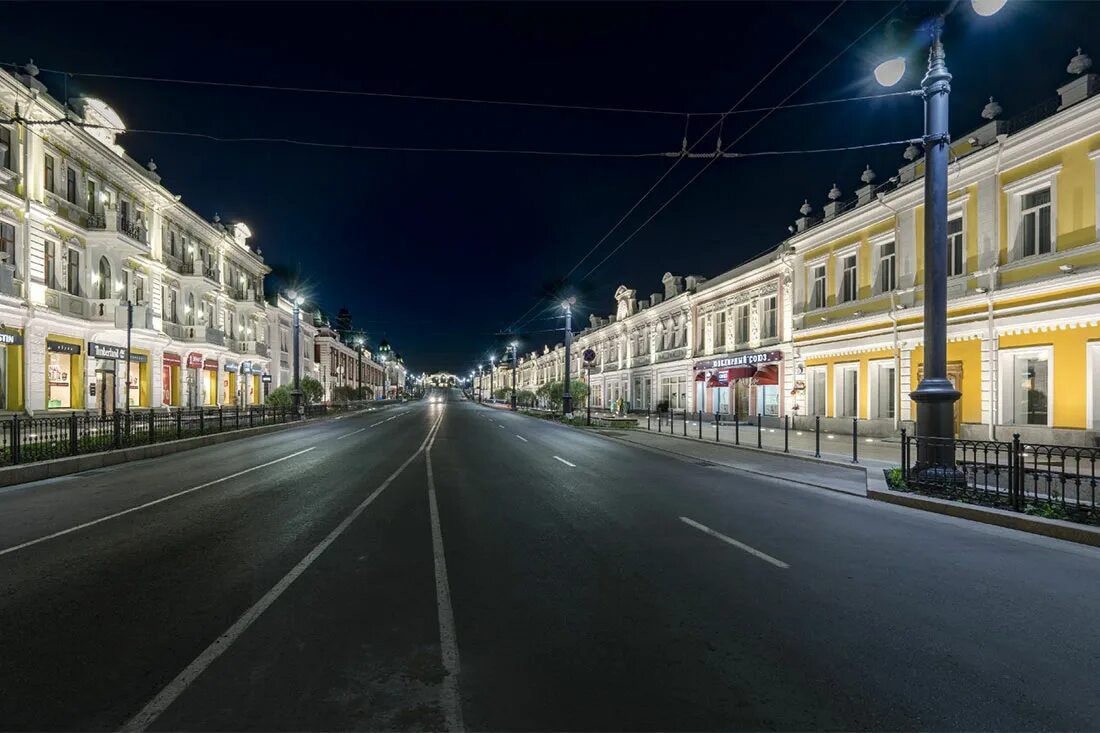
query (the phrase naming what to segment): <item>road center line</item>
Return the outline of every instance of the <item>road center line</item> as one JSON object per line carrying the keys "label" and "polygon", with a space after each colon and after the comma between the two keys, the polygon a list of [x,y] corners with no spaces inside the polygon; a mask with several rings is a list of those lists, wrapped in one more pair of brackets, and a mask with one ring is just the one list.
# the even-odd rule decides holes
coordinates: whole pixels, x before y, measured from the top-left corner
{"label": "road center line", "polygon": [[576,465],[556,455],[552,456],[557,460],[566,465],[572,467],[576,467]]}
{"label": "road center line", "polygon": [[497,426],[498,427],[502,429],[504,429],[504,427],[503,425],[498,423]]}
{"label": "road center line", "polygon": [[427,481],[431,524],[441,652],[442,661],[447,674],[443,680],[440,693],[447,729],[453,733],[464,730],[464,726],[458,684],[460,661],[456,631],[440,524],[431,457],[431,451],[438,433],[438,428],[427,445],[426,454]]}
{"label": "road center line", "polygon": [[529,442],[528,440],[520,435],[516,434],[515,438],[516,437],[519,439],[524,442]]}
{"label": "road center line", "polygon": [[370,426],[368,426],[372,428],[381,424],[385,421],[380,421],[380,422],[373,424]]}
{"label": "road center line", "polygon": [[440,423],[438,418],[418,449],[395,470],[315,547],[230,627],[216,639],[131,719],[122,726],[122,731],[143,731],[157,719],[204,671],[213,662],[231,646],[282,594],[362,513],[424,450]]}
{"label": "road center line", "polygon": [[357,430],[347,433],[337,438],[337,440],[343,440],[343,439],[359,433],[363,432],[368,428],[362,428]]}
{"label": "road center line", "polygon": [[290,459],[316,449],[314,446],[283,457],[187,489],[117,512],[32,540],[0,550],[0,556],[10,553],[105,522],[170,500],[193,492]]}
{"label": "road center line", "polygon": [[681,516],[680,520],[689,525],[703,532],[719,539],[727,543],[775,566],[787,570],[790,566],[786,563],[771,556],[750,546],[740,542],[706,526],[688,518]]}

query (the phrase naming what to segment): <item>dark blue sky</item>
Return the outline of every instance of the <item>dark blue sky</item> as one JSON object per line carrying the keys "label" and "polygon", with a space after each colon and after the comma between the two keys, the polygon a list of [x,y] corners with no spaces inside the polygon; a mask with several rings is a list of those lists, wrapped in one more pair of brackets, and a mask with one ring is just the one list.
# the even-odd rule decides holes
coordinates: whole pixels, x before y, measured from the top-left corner
{"label": "dark blue sky", "polygon": [[[833,2],[697,4],[304,4],[255,2],[235,4],[5,4],[2,62],[22,62],[30,57],[47,69],[457,97],[686,111],[726,111],[835,6]],[[331,315],[345,303],[374,341],[388,337],[414,370],[467,370],[497,342],[492,334],[508,326],[592,247],[670,165],[667,159],[624,160],[333,150],[270,144],[221,143],[130,132],[120,140],[138,161],[156,158],[164,182],[200,214],[248,222],[269,264],[301,270]],[[115,106],[129,127],[377,145],[636,152],[676,150],[683,134],[683,117],[548,110],[190,86],[74,76],[68,93],[97,96]],[[685,161],[576,274],[569,288],[581,297],[580,314],[613,312],[612,293],[619,283],[654,293],[664,272],[713,276],[782,240],[804,197],[819,210],[834,180],[849,198],[867,162],[885,179],[903,162],[901,146],[850,152],[727,160],[715,164],[634,239],[583,282],[576,281],[706,163]],[[1100,4],[1012,1],[997,17],[978,18],[964,2],[950,18],[945,39],[953,80],[952,133],[957,137],[978,126],[986,97],[995,95],[1009,118],[1052,96],[1077,45],[1091,52],[1088,28],[1099,27]],[[775,112],[733,148],[748,151],[855,145],[918,136],[923,123],[919,99],[899,98]],[[746,108],[776,104],[875,22],[893,3],[849,2],[741,105]],[[882,23],[790,100],[801,102],[881,92],[869,73],[889,39]],[[525,326],[524,348],[560,341],[552,320],[536,320]],[[729,143],[761,115],[729,117],[722,138]],[[914,49],[904,86],[918,85],[925,51]],[[941,3],[906,3],[896,14],[915,20]],[[63,78],[44,71],[40,78],[60,97]],[[689,138],[693,141],[714,119],[693,118]]]}

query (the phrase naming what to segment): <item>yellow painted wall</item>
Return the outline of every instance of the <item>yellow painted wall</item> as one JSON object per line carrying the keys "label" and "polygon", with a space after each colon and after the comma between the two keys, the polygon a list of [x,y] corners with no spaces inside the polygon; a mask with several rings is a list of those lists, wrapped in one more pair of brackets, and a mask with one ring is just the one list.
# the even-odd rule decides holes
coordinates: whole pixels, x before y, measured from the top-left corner
{"label": "yellow painted wall", "polygon": [[1050,377],[1053,388],[1053,427],[1072,428],[1087,428],[1087,344],[1091,341],[1100,340],[1100,327],[1084,327],[1082,328],[1005,336],[999,339],[999,348],[1004,349],[1044,346],[1053,346],[1053,367]]}
{"label": "yellow painted wall", "polygon": [[[826,414],[831,417],[837,416],[834,402],[835,388],[835,366],[842,364],[859,364],[859,396],[858,417],[866,418],[870,415],[869,402],[869,362],[894,358],[895,353],[893,349],[882,349],[855,355],[845,355],[833,357],[817,358],[809,358],[804,361],[807,368],[825,365],[826,369]],[[898,373],[897,378],[901,379]]]}
{"label": "yellow painted wall", "polygon": [[[6,389],[8,402],[6,409],[13,411],[23,411],[25,406],[24,385],[24,345],[7,345],[7,380]],[[13,333],[23,334],[22,329],[9,329]],[[0,409],[6,408],[0,405]]]}
{"label": "yellow painted wall", "polygon": [[[962,362],[962,382],[958,387],[961,393],[960,402],[961,407],[960,418],[962,423],[982,423],[982,383],[981,341],[977,338],[965,341],[948,342],[947,362]],[[924,359],[923,346],[918,346],[911,352],[910,375],[910,390],[916,390],[918,374]],[[910,401],[911,414],[915,419],[916,403]]]}

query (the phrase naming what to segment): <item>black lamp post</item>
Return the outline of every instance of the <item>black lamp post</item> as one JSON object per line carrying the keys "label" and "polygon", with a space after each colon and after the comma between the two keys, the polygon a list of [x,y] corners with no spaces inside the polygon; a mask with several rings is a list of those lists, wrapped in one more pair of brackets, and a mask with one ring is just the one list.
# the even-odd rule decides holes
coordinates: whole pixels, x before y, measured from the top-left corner
{"label": "black lamp post", "polygon": [[490,372],[490,399],[491,401],[495,400],[495,385],[494,381],[495,375],[495,355],[489,356],[490,364],[489,370]]}
{"label": "black lamp post", "polygon": [[300,307],[304,299],[296,290],[290,290],[288,295],[293,305],[293,379],[292,402],[295,416],[301,416],[300,361]]}
{"label": "black lamp post", "polygon": [[127,314],[126,360],[126,411],[127,415],[131,415],[131,335],[133,324],[133,303],[128,298],[126,302]]}
{"label": "black lamp post", "polygon": [[575,299],[570,299],[562,302],[565,318],[565,354],[564,377],[562,401],[563,415],[567,416],[572,414],[572,397],[570,391],[571,347],[572,340],[571,325],[571,306]]}
{"label": "black lamp post", "polygon": [[516,384],[517,356],[517,344],[513,342],[509,345],[512,352],[512,383],[511,406],[512,411],[516,411],[517,407]]}
{"label": "black lamp post", "polygon": [[364,342],[362,336],[358,336],[355,341],[357,354],[357,400],[363,400],[362,385],[362,359]]}

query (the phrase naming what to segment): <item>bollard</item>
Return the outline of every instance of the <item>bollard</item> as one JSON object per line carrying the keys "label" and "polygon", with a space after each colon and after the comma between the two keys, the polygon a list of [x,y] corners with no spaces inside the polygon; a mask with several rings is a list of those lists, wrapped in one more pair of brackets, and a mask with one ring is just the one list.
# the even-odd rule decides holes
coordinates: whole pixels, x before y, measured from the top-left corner
{"label": "bollard", "polygon": [[901,466],[902,478],[904,479],[908,478],[907,443],[907,432],[905,428],[901,428]]}
{"label": "bollard", "polygon": [[758,448],[762,448],[762,414],[758,412],[757,428],[758,442]]}
{"label": "bollard", "polygon": [[182,436],[182,410],[178,410],[175,414],[176,420],[176,436],[179,440]]}
{"label": "bollard", "polygon": [[698,438],[702,440],[702,413],[700,409],[698,412]]}
{"label": "bollard", "polygon": [[650,421],[651,415],[650,411],[647,407],[646,411],[647,421],[647,431],[651,430],[651,425]]}
{"label": "bollard", "polygon": [[735,419],[735,445],[740,445],[739,436],[739,414],[735,411],[734,415]]}
{"label": "bollard", "polygon": [[683,415],[683,436],[686,437],[687,435],[687,412],[685,408]]}
{"label": "bollard", "polygon": [[821,457],[820,448],[820,416],[815,416],[815,457],[819,458]]}
{"label": "bollard", "polygon": [[659,408],[657,412],[658,424],[658,433],[662,432],[662,415],[660,410]]}
{"label": "bollard", "polygon": [[714,418],[715,418],[715,438],[716,442],[720,442],[719,427],[720,427],[719,414],[716,410]]}
{"label": "bollard", "polygon": [[852,448],[853,452],[852,463],[858,463],[858,418],[853,418],[853,439]]}
{"label": "bollard", "polygon": [[789,416],[784,414],[784,452],[789,454]]}
{"label": "bollard", "polygon": [[222,432],[224,429],[224,424],[223,409],[222,405],[218,405],[218,432]]}

